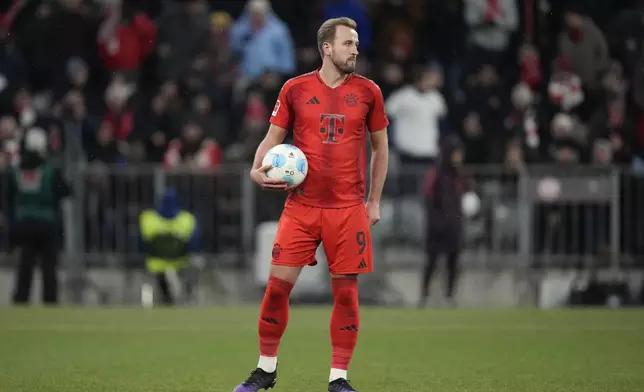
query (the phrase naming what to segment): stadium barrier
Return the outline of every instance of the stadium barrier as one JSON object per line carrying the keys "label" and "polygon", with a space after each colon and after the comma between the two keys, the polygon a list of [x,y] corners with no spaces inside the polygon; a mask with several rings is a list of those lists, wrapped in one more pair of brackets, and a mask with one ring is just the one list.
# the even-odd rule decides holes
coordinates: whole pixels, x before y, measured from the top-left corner
{"label": "stadium barrier", "polygon": [[[464,264],[485,269],[508,266],[533,267],[537,266],[573,268],[590,265],[614,268],[636,265],[644,252],[644,178],[628,170],[610,167],[587,167],[537,166],[516,170],[495,166],[474,166],[463,170],[480,200],[480,211],[466,218],[464,229]],[[165,170],[156,166],[125,166],[84,165],[67,168],[66,172],[74,191],[74,199],[63,209],[63,264],[68,276],[80,279],[88,268],[141,269],[144,259],[138,234],[138,215],[143,209],[153,207],[155,199],[170,187],[177,190],[184,207],[196,213],[204,238],[204,257],[208,265],[249,272],[255,250],[255,231],[260,223],[274,221],[279,217],[285,195],[274,193],[261,193],[248,178],[248,167],[243,165],[223,165],[215,171],[196,171],[192,169]],[[422,199],[422,185],[427,168],[391,166],[383,202],[381,223],[373,228],[376,264],[381,266],[365,285],[377,293],[392,272],[418,269],[423,260],[425,216]],[[2,264],[10,264],[8,234],[10,223],[5,221],[0,232],[0,245],[3,251]],[[0,182],[0,203],[4,212],[9,211],[5,184]]]}
{"label": "stadium barrier", "polygon": [[[475,214],[465,218],[463,247],[466,261],[474,265],[519,264],[531,266],[569,267],[593,266],[618,268],[636,263],[644,248],[644,239],[641,228],[644,223],[644,178],[629,170],[613,167],[590,167],[532,166],[518,170],[495,166],[469,166],[463,171],[480,200],[480,210]],[[387,257],[392,268],[408,268],[419,264],[424,240],[425,215],[422,201],[423,169],[407,167],[389,175],[387,191],[389,203],[385,210],[390,226],[383,230],[384,249],[396,249],[396,254]]]}

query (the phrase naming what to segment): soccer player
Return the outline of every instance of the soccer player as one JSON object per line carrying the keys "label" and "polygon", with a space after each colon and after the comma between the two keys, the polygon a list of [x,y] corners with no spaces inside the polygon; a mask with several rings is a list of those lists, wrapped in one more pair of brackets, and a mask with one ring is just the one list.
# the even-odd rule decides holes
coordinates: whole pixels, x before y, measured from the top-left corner
{"label": "soccer player", "polygon": [[[354,73],[358,51],[358,36],[355,22],[348,18],[337,18],[325,21],[317,32],[317,41],[322,60],[321,69],[290,79],[284,84],[272,113],[268,133],[258,147],[250,175],[263,189],[290,191],[280,219],[273,249],[270,277],[261,306],[259,321],[260,356],[258,365],[247,380],[235,388],[233,392],[254,392],[275,387],[278,347],[288,322],[290,293],[303,267],[316,264],[315,251],[322,241],[331,275],[334,304],[330,321],[332,354],[328,392],[355,392],[347,380],[347,370],[355,349],[360,325],[357,276],[373,270],[370,227],[380,219],[380,201],[388,164],[387,120],[381,90],[373,81]],[[261,166],[262,159],[270,148],[282,143],[291,127],[294,143],[306,154],[309,166],[307,179],[299,186],[291,190],[286,182],[267,178],[266,172],[271,166]],[[369,133],[372,151],[370,191],[365,205],[365,184],[367,131]]]}

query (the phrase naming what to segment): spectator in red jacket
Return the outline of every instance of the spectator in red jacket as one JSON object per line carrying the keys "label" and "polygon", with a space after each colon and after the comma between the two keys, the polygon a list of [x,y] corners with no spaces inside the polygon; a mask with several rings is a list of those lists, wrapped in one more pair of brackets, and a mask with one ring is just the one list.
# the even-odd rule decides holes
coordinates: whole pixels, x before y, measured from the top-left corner
{"label": "spectator in red jacket", "polygon": [[130,16],[127,11],[123,13],[119,7],[113,9],[102,24],[98,37],[98,45],[99,53],[106,68],[110,71],[130,71],[137,70],[149,54],[154,50],[157,36],[157,29],[153,21],[146,15],[142,13],[134,13]]}

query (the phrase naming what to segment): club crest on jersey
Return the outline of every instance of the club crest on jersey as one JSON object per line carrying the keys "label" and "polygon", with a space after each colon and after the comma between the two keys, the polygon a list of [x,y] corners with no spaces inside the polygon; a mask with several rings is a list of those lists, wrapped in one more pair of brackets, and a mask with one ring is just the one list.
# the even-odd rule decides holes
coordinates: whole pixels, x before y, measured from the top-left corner
{"label": "club crest on jersey", "polygon": [[344,97],[346,105],[351,107],[355,106],[359,103],[359,99],[358,98],[355,94],[351,93],[348,94],[344,96]]}
{"label": "club crest on jersey", "polygon": [[280,245],[277,243],[275,243],[272,250],[272,258],[275,259],[279,259],[282,250]]}
{"label": "club crest on jersey", "polygon": [[276,103],[272,112],[272,116],[276,116],[276,115],[278,112],[281,104],[279,98],[276,102]]}

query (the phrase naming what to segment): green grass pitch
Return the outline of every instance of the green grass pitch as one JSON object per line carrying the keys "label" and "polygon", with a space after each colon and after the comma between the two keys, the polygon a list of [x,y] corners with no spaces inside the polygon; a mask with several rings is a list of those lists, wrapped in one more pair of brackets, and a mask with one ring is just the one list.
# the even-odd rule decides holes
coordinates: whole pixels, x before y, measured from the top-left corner
{"label": "green grass pitch", "polygon": [[[518,310],[426,310],[368,308],[362,310],[361,335],[349,375],[355,387],[363,392],[594,392],[644,392],[644,310],[560,310],[554,311]],[[239,308],[125,309],[80,309],[0,308],[0,391],[17,392],[58,391],[63,392],[229,392],[255,367],[257,358],[256,307]],[[281,347],[278,383],[275,391],[326,391],[330,358],[328,323],[330,307],[292,307],[289,326]]]}

